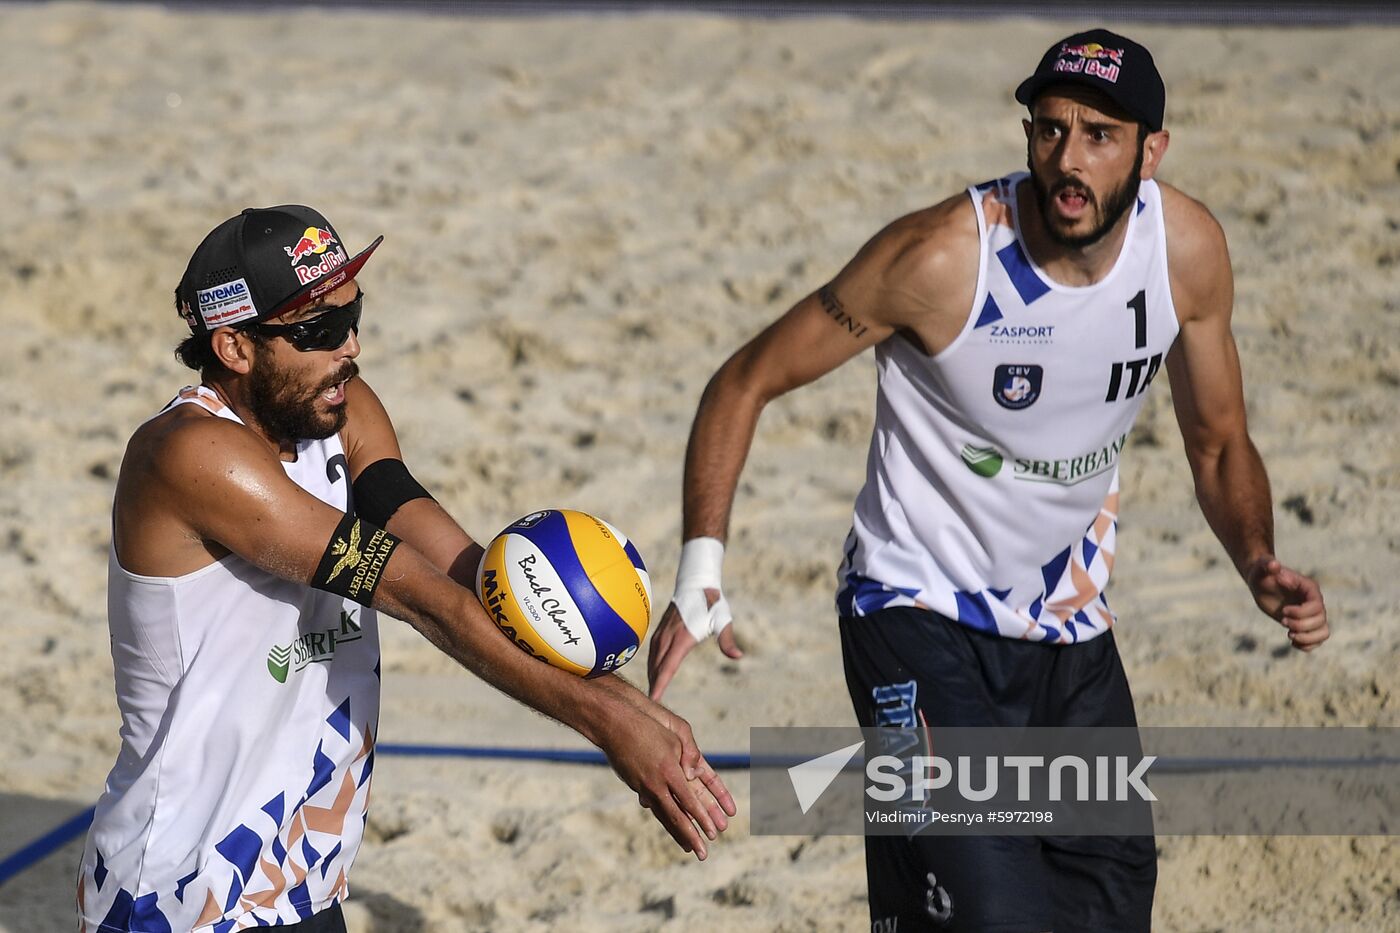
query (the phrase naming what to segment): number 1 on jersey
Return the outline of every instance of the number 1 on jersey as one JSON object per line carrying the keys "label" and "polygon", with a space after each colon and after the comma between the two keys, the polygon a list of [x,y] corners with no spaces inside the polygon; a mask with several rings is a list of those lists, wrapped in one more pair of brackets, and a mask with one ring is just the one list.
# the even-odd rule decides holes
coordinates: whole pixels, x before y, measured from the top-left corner
{"label": "number 1 on jersey", "polygon": [[[1145,390],[1159,369],[1163,355],[1159,353],[1146,358],[1113,363],[1105,399],[1106,404],[1118,401],[1122,393],[1125,370],[1129,378],[1124,398],[1131,398]],[[1147,347],[1147,323],[1145,290],[1140,290],[1126,305],[1134,311],[1135,350]]]}
{"label": "number 1 on jersey", "polygon": [[1140,290],[1126,305],[1135,312],[1135,348],[1140,349],[1145,348],[1147,344],[1146,324],[1147,325],[1146,311],[1145,290]]}

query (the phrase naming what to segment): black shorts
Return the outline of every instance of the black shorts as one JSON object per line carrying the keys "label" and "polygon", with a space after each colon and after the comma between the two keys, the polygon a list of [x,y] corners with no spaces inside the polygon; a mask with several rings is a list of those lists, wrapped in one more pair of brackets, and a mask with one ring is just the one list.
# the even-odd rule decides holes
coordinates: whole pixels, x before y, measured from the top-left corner
{"label": "black shorts", "polygon": [[[1149,930],[1156,875],[1154,837],[917,836],[866,836],[866,860],[872,930],[1001,933],[1134,933]],[[839,623],[847,683],[860,726],[1137,726],[1132,700],[1111,631],[1079,645],[1058,646],[1008,639],[968,628],[927,610],[899,606]]]}
{"label": "black shorts", "polygon": [[317,913],[310,918],[297,923],[279,927],[285,931],[295,931],[295,933],[346,933],[347,929],[339,901],[329,907]]}

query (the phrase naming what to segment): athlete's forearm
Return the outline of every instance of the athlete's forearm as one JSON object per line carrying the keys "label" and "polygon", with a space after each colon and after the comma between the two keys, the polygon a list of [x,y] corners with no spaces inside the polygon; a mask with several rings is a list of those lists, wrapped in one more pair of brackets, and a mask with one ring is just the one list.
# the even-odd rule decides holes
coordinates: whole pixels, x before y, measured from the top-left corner
{"label": "athlete's forearm", "polygon": [[732,359],[712,377],[703,395],[692,427],[686,453],[683,488],[683,538],[710,537],[727,540],[728,525],[738,481],[750,449],[760,414],[767,400],[745,387],[739,375],[737,359]]}
{"label": "athlete's forearm", "polygon": [[447,574],[458,583],[470,589],[475,586],[475,573],[483,550],[436,501],[430,498],[422,498],[404,504],[391,518],[385,528],[410,545],[439,570]]}
{"label": "athlete's forearm", "polygon": [[1225,444],[1216,452],[1203,455],[1193,462],[1197,500],[1208,523],[1243,576],[1248,566],[1260,557],[1273,554],[1274,545],[1272,503],[1269,480],[1262,459],[1247,434],[1241,434]]}
{"label": "athlete's forearm", "polygon": [[473,674],[512,697],[576,731],[597,746],[616,724],[619,715],[627,712],[625,700],[612,691],[597,689],[589,682],[528,656],[509,640],[491,620],[473,593],[430,571],[424,559],[408,548],[400,548],[391,558],[384,574],[384,582],[375,594],[374,607],[409,623],[434,645]]}

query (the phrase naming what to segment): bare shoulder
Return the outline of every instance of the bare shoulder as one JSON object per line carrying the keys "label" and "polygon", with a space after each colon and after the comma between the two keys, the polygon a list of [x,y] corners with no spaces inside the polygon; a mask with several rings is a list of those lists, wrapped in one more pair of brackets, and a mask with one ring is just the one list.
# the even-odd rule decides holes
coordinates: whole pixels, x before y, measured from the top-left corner
{"label": "bare shoulder", "polygon": [[216,536],[208,534],[208,520],[226,510],[250,515],[276,499],[275,492],[285,475],[272,451],[243,425],[214,415],[195,405],[180,405],[141,426],[129,441],[118,477],[113,513],[114,544],[123,567],[132,572],[155,576],[178,576],[198,569],[229,553]]}
{"label": "bare shoulder", "polygon": [[868,314],[893,326],[915,326],[931,313],[940,317],[943,313],[966,314],[975,290],[979,255],[978,223],[968,194],[960,193],[937,204],[899,218],[880,231],[839,275],[834,284],[844,294],[862,294],[869,297]]}
{"label": "bare shoulder", "polygon": [[963,192],[932,206],[905,216],[891,224],[880,234],[890,257],[889,273],[897,276],[918,278],[946,285],[948,279],[971,272],[974,278],[979,250],[978,226],[971,199]]}
{"label": "bare shoulder", "polygon": [[1171,185],[1159,182],[1169,249],[1174,253],[1180,251],[1183,259],[1206,259],[1212,253],[1226,249],[1225,235],[1219,223],[1204,203],[1188,195]]}
{"label": "bare shoulder", "polygon": [[182,490],[194,491],[219,485],[228,478],[246,469],[263,469],[277,465],[276,456],[247,426],[214,415],[196,405],[182,405],[160,415],[138,428],[129,441],[118,482],[118,499],[123,498],[123,491],[156,490],[166,493]]}
{"label": "bare shoulder", "polygon": [[1228,314],[1233,295],[1233,281],[1228,246],[1222,226],[1204,204],[1170,185],[1160,182],[1169,267],[1174,299],[1184,320],[1188,320],[1221,308]]}
{"label": "bare shoulder", "polygon": [[953,247],[964,245],[961,241],[969,237],[976,241],[977,223],[971,199],[966,192],[960,192],[933,205],[906,215],[891,223],[886,231],[904,234],[914,244],[924,244],[932,246]]}

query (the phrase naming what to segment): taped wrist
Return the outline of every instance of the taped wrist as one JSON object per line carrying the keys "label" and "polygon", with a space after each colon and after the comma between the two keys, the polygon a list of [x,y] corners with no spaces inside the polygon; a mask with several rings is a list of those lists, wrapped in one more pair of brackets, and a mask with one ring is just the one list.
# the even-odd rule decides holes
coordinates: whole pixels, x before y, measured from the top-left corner
{"label": "taped wrist", "polygon": [[429,492],[413,477],[402,460],[394,458],[385,458],[371,464],[362,471],[353,483],[353,500],[355,513],[373,525],[384,527],[397,510],[406,502],[421,498],[433,498]]}
{"label": "taped wrist", "polygon": [[694,587],[719,589],[721,585],[721,574],[724,551],[724,544],[719,539],[711,537],[697,537],[684,542],[677,570],[677,588],[686,587]]}
{"label": "taped wrist", "polygon": [[713,537],[700,537],[684,542],[678,569],[673,601],[688,632],[699,642],[716,634],[732,621],[732,615],[722,591],[714,604],[710,605],[705,589],[721,590],[721,571],[725,544]]}
{"label": "taped wrist", "polygon": [[393,535],[355,515],[345,514],[333,534],[311,581],[312,587],[350,599],[368,608],[389,558],[401,541]]}

